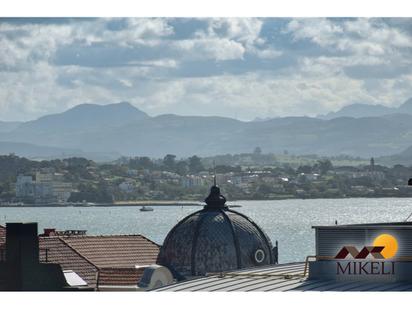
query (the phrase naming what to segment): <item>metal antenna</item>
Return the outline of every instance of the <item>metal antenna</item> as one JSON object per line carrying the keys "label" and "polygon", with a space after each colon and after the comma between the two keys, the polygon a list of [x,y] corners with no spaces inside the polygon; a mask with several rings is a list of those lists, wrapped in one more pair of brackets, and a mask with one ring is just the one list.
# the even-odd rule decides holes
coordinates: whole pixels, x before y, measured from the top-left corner
{"label": "metal antenna", "polygon": [[216,171],[215,160],[213,160],[213,164],[214,174],[214,186],[216,186]]}
{"label": "metal antenna", "polygon": [[[408,181],[408,186],[412,186],[412,179],[411,177]],[[407,222],[412,215],[412,213],[410,213],[410,215],[403,221],[406,222]]]}

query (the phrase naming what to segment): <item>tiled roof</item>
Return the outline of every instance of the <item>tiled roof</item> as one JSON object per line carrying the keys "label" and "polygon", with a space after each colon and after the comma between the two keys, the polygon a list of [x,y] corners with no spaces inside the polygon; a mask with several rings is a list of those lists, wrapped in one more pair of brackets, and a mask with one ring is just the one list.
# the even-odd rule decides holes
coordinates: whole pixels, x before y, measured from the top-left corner
{"label": "tiled roof", "polygon": [[4,251],[6,248],[6,228],[4,226],[0,225],[0,263],[5,258],[6,254],[6,252]]}
{"label": "tiled roof", "polygon": [[103,285],[112,286],[137,286],[138,283],[144,271],[144,268],[102,268],[99,272],[99,286],[105,286]]}
{"label": "tiled roof", "polygon": [[[4,256],[5,258],[5,252],[2,250],[5,249],[5,243],[6,229],[4,226],[0,225],[0,263],[3,262]],[[6,286],[6,283],[5,278],[1,278],[0,276],[0,290],[4,290]]]}
{"label": "tiled roof", "polygon": [[159,250],[159,245],[140,235],[113,235],[111,236],[59,236],[39,237],[40,255],[40,262],[46,262],[46,248],[47,250],[47,261],[60,264],[63,270],[73,270],[92,287],[96,286],[97,275],[99,278],[99,285],[136,285],[143,273],[144,268],[136,269],[135,265],[144,265],[155,264]]}
{"label": "tiled roof", "polygon": [[65,243],[58,237],[39,237],[39,243],[40,251],[39,253],[41,262],[46,262],[46,248],[47,250],[47,261],[50,263],[56,263],[60,264],[63,270],[72,270],[78,274],[81,278],[87,282],[89,286],[94,287],[96,283],[96,274],[97,268]]}
{"label": "tiled roof", "polygon": [[[144,268],[135,269],[136,265],[146,265],[155,264],[159,251],[160,246],[141,235],[111,235],[109,236],[57,236],[39,237],[40,258],[40,262],[46,262],[46,248],[47,250],[47,262],[60,264],[63,270],[71,270],[75,272],[92,287],[96,286],[97,273],[99,272],[99,285],[136,285],[143,273]],[[6,229],[0,225],[0,250],[5,244],[5,239]]]}
{"label": "tiled roof", "polygon": [[86,259],[99,268],[108,268],[112,267],[119,268],[133,268],[137,265],[146,265],[155,263],[159,252],[159,245],[140,235],[115,235],[111,236],[76,236],[60,237],[60,239]]}
{"label": "tiled roof", "polygon": [[0,225],[0,248],[3,248],[5,244],[6,230],[6,228]]}

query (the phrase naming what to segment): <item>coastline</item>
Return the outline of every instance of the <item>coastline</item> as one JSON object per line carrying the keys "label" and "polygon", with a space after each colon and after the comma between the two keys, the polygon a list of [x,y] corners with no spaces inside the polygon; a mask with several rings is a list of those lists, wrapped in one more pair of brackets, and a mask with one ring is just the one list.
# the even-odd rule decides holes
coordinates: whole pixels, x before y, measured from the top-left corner
{"label": "coastline", "polygon": [[[118,201],[111,203],[69,203],[31,204],[0,204],[0,208],[13,208],[36,207],[111,207],[134,206],[139,207],[148,206],[152,207],[161,206],[204,206],[204,202],[200,201],[190,200],[181,201],[165,200],[138,200],[136,201]],[[345,197],[324,197],[302,198],[292,197],[288,198],[268,199],[247,199],[231,200],[228,204],[229,207],[242,207],[236,202],[247,201],[269,201],[292,200],[326,200],[359,199],[368,199],[403,198],[407,199],[412,197],[408,196],[377,196],[373,197],[369,196],[347,196]]]}
{"label": "coastline", "polygon": [[67,203],[65,204],[61,203],[39,204],[0,204],[0,208],[8,208],[17,207],[15,208],[24,207],[103,207],[134,206],[138,207],[149,206],[202,206],[203,203],[196,201],[181,201],[183,202],[177,201],[128,201],[124,202],[120,201],[119,202],[107,203]]}

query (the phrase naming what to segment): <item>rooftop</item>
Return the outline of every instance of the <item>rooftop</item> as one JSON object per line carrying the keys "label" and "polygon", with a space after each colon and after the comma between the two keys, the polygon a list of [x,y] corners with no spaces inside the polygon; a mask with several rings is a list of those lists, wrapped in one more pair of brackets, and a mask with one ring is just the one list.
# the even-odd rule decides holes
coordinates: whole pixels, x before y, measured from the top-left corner
{"label": "rooftop", "polygon": [[412,291],[412,282],[407,282],[385,283],[381,282],[353,281],[317,280],[308,280],[304,275],[305,263],[290,263],[288,264],[281,264],[244,270],[209,275],[198,279],[190,280],[171,285],[154,290],[170,292],[175,291],[273,291]]}
{"label": "rooftop", "polygon": [[383,227],[388,228],[399,228],[403,229],[408,228],[412,228],[412,222],[410,221],[403,221],[401,222],[394,222],[372,223],[350,224],[337,225],[319,226],[312,226],[312,228],[319,228],[326,229],[330,228],[333,229],[354,229],[365,228],[372,229],[376,228],[380,229]]}
{"label": "rooftop", "polygon": [[4,226],[0,225],[0,249],[2,249],[5,243],[6,232],[6,228]]}
{"label": "rooftop", "polygon": [[144,268],[136,270],[135,265],[144,265],[155,264],[160,246],[141,235],[119,235],[97,236],[79,236],[59,236],[39,237],[40,242],[41,254],[40,258],[45,262],[47,256],[47,261],[61,264],[63,270],[73,270],[92,287],[103,285],[137,285],[143,273]]}
{"label": "rooftop", "polygon": [[119,268],[133,268],[137,265],[146,265],[155,263],[159,250],[159,245],[158,245],[142,235],[110,235],[106,236],[60,236],[59,239],[91,263],[98,268],[108,268],[112,267]]}
{"label": "rooftop", "polygon": [[99,286],[137,286],[138,283],[144,272],[144,268],[101,268],[99,274]]}
{"label": "rooftop", "polygon": [[[144,266],[148,265],[155,264],[159,251],[160,246],[142,235],[112,235],[90,236],[83,235],[61,236],[52,235],[54,236],[39,236],[39,257],[41,262],[56,263],[60,264],[64,271],[73,271],[78,275],[92,287],[96,287],[98,278],[98,285],[115,286],[127,286],[131,285],[136,286],[140,279],[144,271]],[[5,245],[6,228],[0,225],[0,261],[4,259],[5,255],[4,249]],[[136,266],[141,266],[137,270]]]}
{"label": "rooftop", "polygon": [[96,277],[97,267],[91,262],[85,258],[78,252],[72,248],[67,245],[61,238],[57,237],[39,237],[39,243],[40,251],[39,253],[40,261],[45,262],[45,261],[50,262],[59,263],[63,270],[71,270],[75,272],[85,281],[92,287],[96,286]]}

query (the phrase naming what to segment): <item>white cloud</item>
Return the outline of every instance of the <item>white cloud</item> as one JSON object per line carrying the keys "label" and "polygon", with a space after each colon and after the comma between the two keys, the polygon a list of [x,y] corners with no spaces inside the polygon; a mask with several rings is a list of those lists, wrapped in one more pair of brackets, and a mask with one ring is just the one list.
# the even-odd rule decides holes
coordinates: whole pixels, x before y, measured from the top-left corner
{"label": "white cloud", "polygon": [[354,34],[358,35],[360,39],[366,40],[378,44],[386,45],[388,47],[412,47],[412,42],[411,37],[407,34],[396,28],[392,28],[385,23],[373,20],[373,19],[360,18],[355,20],[345,22],[344,25],[345,32]]}
{"label": "white cloud", "polygon": [[277,58],[283,54],[283,52],[276,50],[272,48],[268,48],[266,49],[257,49],[253,52],[260,58],[265,59],[273,59]]}
{"label": "white cloud", "polygon": [[264,21],[257,18],[212,18],[207,20],[208,24],[206,29],[196,31],[194,37],[187,39],[181,40],[171,43],[172,46],[175,46],[183,52],[182,58],[193,60],[194,59],[210,59],[219,61],[243,59],[245,53],[250,52],[266,58],[273,58],[278,56],[280,52],[273,49],[267,49],[261,50],[257,48],[265,42],[260,36],[260,32]]}
{"label": "white cloud", "polygon": [[286,27],[285,32],[291,33],[295,40],[308,39],[322,47],[326,47],[333,48],[338,51],[345,51],[360,56],[378,56],[389,55],[398,48],[412,47],[412,38],[407,34],[396,28],[392,28],[385,23],[374,19],[358,18],[360,19],[352,19],[343,23],[336,20],[307,18],[305,19],[294,19]]}
{"label": "white cloud", "polygon": [[245,49],[242,44],[228,39],[210,38],[201,38],[203,39],[186,40],[182,40],[174,42],[173,44],[178,50],[181,54],[181,58],[188,60],[202,60],[211,59],[220,61],[225,60],[242,59],[245,52]]}
{"label": "white cloud", "polygon": [[8,115],[9,119],[14,120],[29,120],[46,114],[64,111],[68,108],[84,102],[97,102],[104,103],[115,102],[116,96],[111,90],[106,88],[88,84],[86,86],[81,80],[75,80],[76,87],[62,87],[57,83],[57,79],[60,73],[58,68],[52,66],[46,62],[39,62],[26,71],[0,72],[1,87],[0,88],[0,109],[3,115]]}
{"label": "white cloud", "polygon": [[39,61],[44,61],[49,59],[53,56],[56,49],[59,44],[65,44],[69,43],[73,40],[71,27],[66,25],[52,25],[44,26],[36,24],[34,25],[26,25],[26,24],[17,26],[0,23],[0,36],[1,50],[0,65],[4,65],[8,68],[15,69],[15,68],[24,69],[32,63]]}
{"label": "white cloud", "polygon": [[111,43],[115,46],[123,46],[121,45],[132,46],[138,44],[155,45],[159,44],[159,39],[167,36],[173,34],[173,28],[167,24],[167,19],[154,19],[132,18],[126,20],[126,26],[120,30],[114,31],[108,29],[107,26],[108,19],[100,19],[89,21],[79,21],[71,23],[55,24],[15,24],[4,22],[0,24],[0,51],[2,56],[0,58],[0,64],[11,68],[28,66],[30,63],[38,61],[51,61],[58,47],[66,46],[76,42],[87,45],[100,42]]}
{"label": "white cloud", "polygon": [[326,19],[305,18],[303,19],[294,19],[290,22],[288,24],[285,30],[287,32],[291,32],[295,40],[305,39],[309,39],[323,47],[332,45],[336,44],[336,37],[342,35],[343,31],[342,27]]}
{"label": "white cloud", "polygon": [[166,58],[164,59],[155,60],[141,61],[132,61],[128,62],[128,64],[133,65],[146,66],[159,67],[170,68],[174,68],[178,67],[179,63],[178,61],[173,59]]}
{"label": "white cloud", "polygon": [[263,23],[261,19],[255,18],[226,18],[224,19],[220,18],[218,19],[210,19],[207,31],[208,36],[224,37],[235,40],[244,44],[248,47],[257,43],[263,43],[259,36]]}
{"label": "white cloud", "polygon": [[[407,90],[396,90],[390,82],[383,82],[384,87],[378,88],[373,92],[366,91],[364,81],[352,79],[342,74],[338,75],[330,74],[314,76],[301,73],[278,77],[263,76],[258,73],[252,73],[241,75],[228,75],[203,78],[179,79],[156,83],[152,89],[151,93],[138,103],[142,106],[146,106],[151,114],[159,114],[171,111],[178,114],[195,115],[202,114],[235,117],[246,120],[256,117],[302,115],[313,116],[335,110],[349,103],[358,102],[373,104],[399,104],[399,101],[394,101],[393,95],[403,97],[407,94]],[[412,86],[410,79],[408,84]],[[148,105],[144,105],[146,101]]]}
{"label": "white cloud", "polygon": [[119,82],[126,87],[130,87],[129,88],[133,87],[133,82],[131,80],[125,79],[119,79]]}
{"label": "white cloud", "polygon": [[167,19],[155,18],[128,18],[126,21],[126,25],[124,29],[115,31],[112,31],[103,26],[102,27],[103,29],[99,37],[103,42],[111,42],[117,45],[133,46],[137,43],[142,44],[155,45],[159,43],[159,39],[173,34],[173,28],[167,23]]}
{"label": "white cloud", "polygon": [[[272,33],[288,37],[293,45],[301,41],[310,41],[319,48],[308,52],[302,47],[289,51],[278,42],[274,45],[268,37],[263,38],[261,33],[265,20],[253,18],[207,19],[207,25],[190,35],[179,38],[173,37],[176,32],[167,19],[139,19],[102,19],[56,24],[14,24],[0,21],[0,108],[2,112],[0,119],[29,119],[54,112],[59,112],[77,104],[86,102],[107,103],[128,100],[150,113],[211,114],[249,119],[256,117],[299,115],[313,115],[330,111],[355,102],[375,104],[395,105],[412,95],[412,60],[410,56],[412,45],[411,34],[380,20],[368,19],[335,20],[323,19],[295,19],[290,21],[282,33]],[[101,43],[115,54],[118,49],[139,56],[118,64],[97,66],[77,65],[54,65],[56,52],[71,45],[87,53],[87,48],[96,43]],[[201,71],[206,60],[215,61],[225,69],[217,69],[205,77],[189,78],[180,78],[176,72],[198,62]],[[280,62],[288,57],[292,59],[291,63],[280,69],[271,68],[271,63]],[[370,68],[376,70],[366,78],[354,76]],[[378,76],[379,70],[388,72],[388,68],[393,68],[390,74]],[[258,66],[260,59],[264,59],[264,68]],[[245,63],[246,70],[237,69]],[[116,25],[112,28],[108,27],[109,22]]]}

